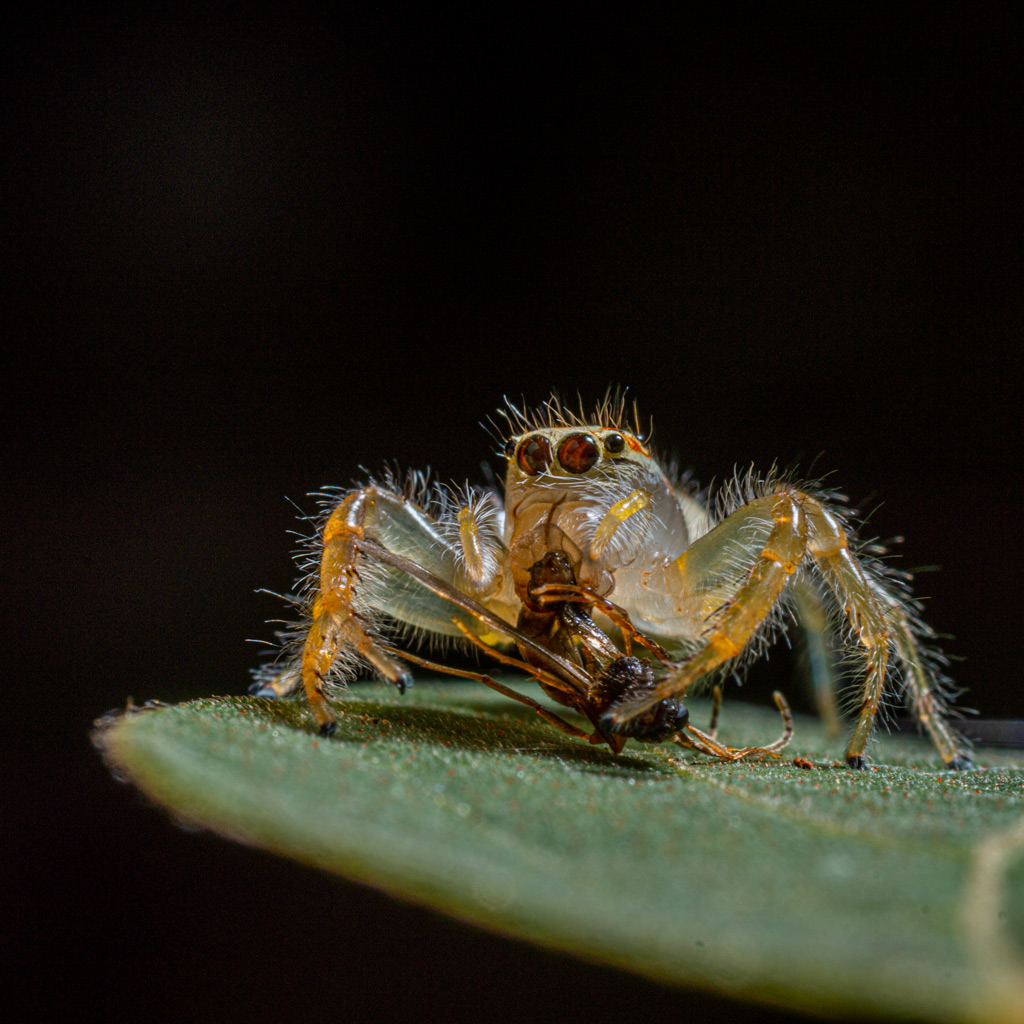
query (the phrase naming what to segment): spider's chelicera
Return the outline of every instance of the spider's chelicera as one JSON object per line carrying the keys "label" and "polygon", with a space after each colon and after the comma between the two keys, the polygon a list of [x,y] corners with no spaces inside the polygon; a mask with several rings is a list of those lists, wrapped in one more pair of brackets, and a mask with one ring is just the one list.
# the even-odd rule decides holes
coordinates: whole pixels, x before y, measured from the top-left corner
{"label": "spider's chelicera", "polygon": [[[759,747],[729,748],[691,724],[682,698],[699,682],[716,679],[758,654],[794,617],[800,621],[812,650],[828,651],[830,608],[843,623],[837,634],[860,652],[855,721],[846,754],[847,765],[863,768],[868,743],[887,685],[899,691],[950,769],[969,765],[965,743],[948,723],[949,685],[905,576],[894,572],[857,542],[838,495],[772,474],[739,476],[710,501],[674,477],[653,455],[621,398],[612,398],[591,417],[569,411],[555,398],[535,412],[522,412],[509,403],[503,414],[509,426],[504,496],[494,489],[429,486],[421,473],[399,486],[392,478],[328,495],[330,508],[318,528],[301,605],[305,617],[285,639],[292,659],[259,669],[252,692],[279,697],[301,686],[322,734],[335,730],[327,688],[365,667],[405,692],[412,664],[473,678],[531,707],[560,731],[620,750],[628,738],[678,744],[725,759],[778,753],[793,732],[787,706],[777,694],[786,729],[777,742]],[[589,732],[486,674],[444,666],[407,649],[424,638],[455,638],[531,674],[550,698],[589,720]],[[829,657],[811,657],[816,693],[824,715],[835,719],[834,686]]]}

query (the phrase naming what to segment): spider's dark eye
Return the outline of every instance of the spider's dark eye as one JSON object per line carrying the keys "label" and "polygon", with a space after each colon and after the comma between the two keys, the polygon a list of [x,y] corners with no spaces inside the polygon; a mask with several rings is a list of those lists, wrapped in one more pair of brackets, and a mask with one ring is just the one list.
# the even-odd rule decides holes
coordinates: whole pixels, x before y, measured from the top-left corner
{"label": "spider's dark eye", "polygon": [[536,475],[547,470],[552,460],[549,443],[546,438],[541,435],[534,435],[523,440],[518,447],[517,462],[521,469],[529,475]]}
{"label": "spider's dark eye", "polygon": [[569,435],[561,444],[558,451],[558,460],[562,467],[571,473],[580,474],[587,472],[596,464],[600,456],[600,452],[596,441],[592,435],[582,433]]}
{"label": "spider's dark eye", "polygon": [[612,454],[616,454],[620,452],[624,449],[626,443],[623,434],[616,432],[605,435],[604,440],[605,450]]}

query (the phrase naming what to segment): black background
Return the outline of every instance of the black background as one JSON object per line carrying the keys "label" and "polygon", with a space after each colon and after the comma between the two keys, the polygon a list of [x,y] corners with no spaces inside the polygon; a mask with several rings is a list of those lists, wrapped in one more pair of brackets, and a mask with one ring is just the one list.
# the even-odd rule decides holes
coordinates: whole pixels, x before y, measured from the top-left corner
{"label": "black background", "polygon": [[[91,719],[133,695],[137,701],[242,692],[278,603],[254,589],[290,586],[294,499],[388,461],[476,480],[495,443],[478,425],[509,395],[536,404],[554,387],[593,402],[609,384],[626,384],[655,424],[655,441],[707,481],[739,465],[812,460],[872,516],[870,534],[905,535],[900,565],[943,567],[917,580],[968,697],[986,717],[1024,715],[1019,677],[1021,224],[1021,24],[996,4],[942,10],[914,4],[879,19],[811,5],[781,15],[665,23],[635,15],[599,23],[592,13],[333,14],[45,15],[9,29],[4,75],[10,140],[3,148],[9,361],[5,435],[7,668],[4,796],[15,871],[5,874],[7,969],[28,997],[116,1020],[186,1016],[196,1019],[532,1018],[740,1013],[732,1004],[678,992],[485,935],[379,895],[208,836],[183,833],[109,776],[87,742]],[[752,697],[770,685],[755,672]]]}

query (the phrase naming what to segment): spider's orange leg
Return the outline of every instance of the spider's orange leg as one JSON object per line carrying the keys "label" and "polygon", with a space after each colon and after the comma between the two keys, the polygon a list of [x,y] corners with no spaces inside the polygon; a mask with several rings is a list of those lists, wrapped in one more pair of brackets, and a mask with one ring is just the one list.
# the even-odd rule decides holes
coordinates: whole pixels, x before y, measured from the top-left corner
{"label": "spider's orange leg", "polygon": [[864,754],[880,704],[890,652],[894,651],[899,660],[908,702],[921,723],[927,729],[947,767],[958,769],[970,765],[962,741],[944,719],[941,691],[925,664],[924,657],[899,597],[879,574],[870,572],[853,554],[845,531],[838,517],[813,498],[805,498],[809,527],[808,548],[845,611],[863,649],[867,667],[857,719],[847,750],[846,761],[852,767],[864,766]]}
{"label": "spider's orange leg", "polygon": [[[446,539],[435,520],[407,495],[373,483],[344,495],[323,526],[316,588],[311,602],[309,623],[297,664],[276,675],[264,670],[257,675],[257,692],[264,696],[282,696],[301,679],[316,723],[325,735],[333,731],[335,719],[326,701],[326,682],[332,673],[343,676],[360,661],[367,663],[377,676],[404,690],[413,680],[407,667],[395,661],[377,640],[375,626],[384,617],[442,635],[460,635],[452,620],[453,615],[468,611],[468,621],[483,622],[487,614],[471,595],[490,593],[497,576],[501,541],[494,524],[492,504],[486,492],[469,492],[457,515],[458,537]],[[437,587],[413,585],[408,566],[437,583]]]}
{"label": "spider's orange leg", "polygon": [[312,621],[303,646],[301,662],[301,675],[309,703],[321,733],[330,734],[334,729],[335,719],[326,702],[323,684],[341,649],[353,650],[368,661],[375,671],[403,691],[411,682],[411,674],[385,653],[367,632],[354,607],[359,584],[360,542],[363,536],[368,503],[372,501],[370,488],[351,493],[341,502],[324,526],[319,593],[312,608]]}
{"label": "spider's orange leg", "polygon": [[837,706],[837,677],[834,652],[830,637],[829,615],[819,586],[803,575],[793,578],[790,590],[802,636],[803,657],[806,671],[811,683],[818,713],[830,738],[838,738],[842,730],[841,718]]}
{"label": "spider's orange leg", "polygon": [[901,609],[896,609],[894,634],[896,650],[905,666],[903,683],[907,700],[917,719],[930,735],[947,767],[955,770],[970,767],[969,742],[953,730],[945,719],[945,704],[941,693],[937,692],[922,651],[909,621]]}
{"label": "spider's orange leg", "polygon": [[[745,577],[732,596],[709,617],[706,629],[697,652],[671,672],[650,692],[638,698],[627,699],[609,711],[607,717],[613,729],[664,699],[683,695],[693,682],[738,655],[774,606],[786,585],[803,560],[807,543],[807,524],[797,497],[788,491],[750,503],[725,522],[735,531],[743,518],[767,527],[767,536]],[[692,546],[697,548],[717,531],[713,531]]]}

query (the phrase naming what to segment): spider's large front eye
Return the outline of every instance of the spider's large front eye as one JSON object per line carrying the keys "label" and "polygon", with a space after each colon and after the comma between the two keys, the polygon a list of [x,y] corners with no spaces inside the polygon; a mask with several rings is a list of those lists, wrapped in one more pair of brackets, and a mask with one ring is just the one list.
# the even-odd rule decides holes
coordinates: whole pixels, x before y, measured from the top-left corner
{"label": "spider's large front eye", "polygon": [[532,476],[546,471],[550,465],[552,460],[550,446],[546,438],[541,435],[534,435],[523,440],[519,446],[517,456],[518,465],[526,473]]}
{"label": "spider's large front eye", "polygon": [[582,474],[591,469],[597,462],[600,456],[600,451],[594,437],[588,434],[573,434],[564,439],[558,450],[558,459],[561,466],[569,472],[576,474]]}

